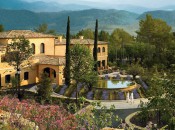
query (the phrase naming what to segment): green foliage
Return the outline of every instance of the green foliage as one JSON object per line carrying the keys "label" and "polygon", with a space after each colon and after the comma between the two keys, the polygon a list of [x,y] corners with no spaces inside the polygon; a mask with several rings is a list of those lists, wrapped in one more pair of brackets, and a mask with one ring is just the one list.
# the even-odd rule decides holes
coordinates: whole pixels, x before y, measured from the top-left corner
{"label": "green foliage", "polygon": [[109,52],[109,61],[113,62],[117,60],[117,59],[121,59],[120,60],[124,58],[124,52],[125,54],[124,46],[132,42],[133,40],[132,36],[128,33],[122,29],[116,28],[118,29],[115,29],[112,33],[110,37]]}
{"label": "green foliage", "polygon": [[[156,19],[152,18],[152,16],[151,15],[147,15],[145,20],[141,20],[140,23],[140,28],[138,32],[137,32],[139,40],[143,41],[144,42],[155,44],[157,44],[157,47],[162,41],[162,44],[168,40],[170,35],[171,27],[166,24],[166,22],[160,19]],[[159,43],[156,43],[157,42]]]}
{"label": "green foliage", "polygon": [[82,88],[79,93],[80,96],[82,96],[86,97],[86,95],[89,91],[89,89],[85,86],[83,87]]}
{"label": "green foliage", "polygon": [[0,32],[3,32],[4,30],[4,28],[2,24],[0,24]]}
{"label": "green foliage", "polygon": [[18,87],[18,79],[16,77],[12,77],[11,80],[12,86],[12,90],[15,95],[16,92],[14,91],[17,91]]}
{"label": "green foliage", "polygon": [[76,86],[74,85],[70,85],[66,90],[64,94],[64,96],[71,97],[71,95],[74,91],[76,88]]}
{"label": "green foliage", "polygon": [[40,24],[37,28],[33,29],[36,30],[34,31],[40,33],[51,34],[55,35],[56,34],[55,30],[48,30],[48,25],[44,23],[45,24]]}
{"label": "green foliage", "polygon": [[94,62],[91,54],[90,51],[85,45],[76,44],[71,48],[70,52],[71,66],[71,78],[78,83],[82,82],[85,83],[92,83],[92,84],[96,82],[97,78],[97,74],[93,71],[93,68]]}
{"label": "green foliage", "polygon": [[151,15],[147,15],[145,20],[141,20],[140,23],[140,28],[138,32],[137,31],[138,36],[138,40],[152,45],[155,45],[156,49],[156,51],[154,59],[155,63],[161,63],[159,62],[167,63],[165,62],[166,60],[165,55],[165,51],[172,39],[171,27],[164,21],[160,19],[153,19]]}
{"label": "green foliage", "polygon": [[12,43],[8,44],[7,49],[5,56],[6,60],[9,64],[14,66],[16,69],[22,66],[20,65],[31,56],[33,51],[31,45],[30,47],[30,43],[28,39],[27,41],[22,35],[22,37],[16,38],[13,39]]}
{"label": "green foliage", "polygon": [[168,129],[170,130],[174,130],[175,128],[175,117],[173,117],[169,120]]}
{"label": "green foliage", "polygon": [[51,84],[51,81],[47,74],[48,73],[43,73],[41,76],[41,80],[39,84],[38,85],[38,91],[37,89],[39,99],[41,100],[39,101],[43,101],[48,100],[48,102],[51,98],[51,95],[53,91]]}
{"label": "green foliage", "polygon": [[59,93],[61,89],[63,86],[64,85],[59,85],[61,86],[57,86],[55,90],[54,91],[54,92]]}
{"label": "green foliage", "polygon": [[143,98],[144,98],[143,94],[140,88],[138,88],[137,91],[140,97]]}
{"label": "green foliage", "polygon": [[132,75],[133,75],[133,79],[135,80],[136,76],[142,74],[144,71],[143,67],[142,67],[137,63],[135,64],[131,64],[133,65],[129,66],[127,72]]}
{"label": "green foliage", "polygon": [[96,71],[97,73],[98,69],[97,57],[97,53],[98,39],[98,20],[96,20],[95,32],[94,37],[94,42],[93,55],[94,60],[95,64],[94,67],[94,71]]}
{"label": "green foliage", "polygon": [[94,39],[94,32],[89,28],[87,29],[83,29],[77,33],[77,37],[82,36],[84,36],[85,39]]}
{"label": "green foliage", "polygon": [[69,86],[71,81],[70,77],[71,79],[70,74],[70,19],[68,15],[67,25],[66,40],[66,59],[65,74],[65,84]]}
{"label": "green foliage", "polygon": [[94,100],[101,100],[102,96],[102,93],[103,91],[99,89],[100,90],[97,89],[96,91],[95,89]]}
{"label": "green foliage", "polygon": [[143,106],[144,109],[150,113],[150,110],[153,114],[152,118],[153,117],[157,116],[157,122],[159,125],[164,123],[168,124],[170,118],[174,117],[175,101],[174,94],[175,96],[175,89],[174,85],[175,85],[174,75],[169,74],[168,76],[163,76],[156,74],[152,79],[151,84],[149,87],[149,89],[148,94],[150,98],[149,97],[149,102]]}
{"label": "green foliage", "polygon": [[[87,86],[92,87],[93,84],[95,84],[98,78],[97,75],[97,73],[93,71],[94,67],[94,61],[90,52],[90,51],[87,46],[80,44],[75,44],[70,50],[70,65],[71,78],[75,83],[76,86],[80,83],[86,84]],[[76,88],[76,99],[77,97],[77,93],[78,93]]]}
{"label": "green foliage", "polygon": [[[110,127],[112,127],[112,122],[113,120],[118,121],[119,121],[119,117],[114,113],[115,106],[111,106],[110,109],[106,109],[108,108],[104,106],[101,106],[100,102],[92,102],[90,106],[81,110],[80,112],[76,114],[76,117],[78,121],[78,129],[82,129],[83,128],[87,130],[89,130],[93,129],[98,130],[103,128],[107,126]],[[97,109],[98,108],[100,109]]]}
{"label": "green foliage", "polygon": [[108,42],[110,37],[109,33],[103,30],[101,30],[98,35],[99,39],[99,41],[104,41]]}

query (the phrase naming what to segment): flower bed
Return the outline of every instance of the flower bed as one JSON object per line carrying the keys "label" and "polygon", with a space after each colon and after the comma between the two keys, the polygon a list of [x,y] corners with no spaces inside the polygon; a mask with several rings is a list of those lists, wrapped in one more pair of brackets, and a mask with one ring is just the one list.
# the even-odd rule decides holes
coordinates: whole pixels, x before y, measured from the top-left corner
{"label": "flower bed", "polygon": [[[33,100],[24,100],[21,102],[16,98],[10,98],[6,96],[0,100],[0,109],[1,109],[10,113],[17,113],[21,115],[24,119],[27,119],[36,124],[36,125],[40,127],[38,128],[43,130],[46,129],[58,129],[56,130],[63,129],[70,129],[72,130],[76,128],[77,124],[75,117],[75,116],[66,111],[65,109],[56,105],[41,105]],[[16,127],[20,129],[21,128],[23,124],[15,123],[11,120],[15,118],[13,116],[9,116],[11,117],[7,120],[7,123],[11,125],[12,127],[16,128]],[[15,120],[19,119],[20,118],[16,118]]]}

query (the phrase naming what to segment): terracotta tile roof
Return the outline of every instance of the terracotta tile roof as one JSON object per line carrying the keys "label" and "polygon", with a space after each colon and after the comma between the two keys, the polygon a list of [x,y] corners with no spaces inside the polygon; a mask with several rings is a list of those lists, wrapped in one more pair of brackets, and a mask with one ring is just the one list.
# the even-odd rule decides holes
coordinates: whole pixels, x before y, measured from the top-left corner
{"label": "terracotta tile roof", "polygon": [[[78,44],[76,43],[83,44],[87,44],[85,45],[90,44],[94,44],[94,40],[90,39],[71,39],[71,44]],[[55,44],[57,45],[62,44],[66,44],[66,39],[62,39],[62,42],[61,42],[57,39],[55,39]],[[108,42],[100,41],[98,41],[98,44],[108,44]]]}
{"label": "terracotta tile roof", "polygon": [[34,32],[30,30],[12,30],[10,31],[0,32],[0,38],[12,38],[16,37],[23,36],[26,38],[52,38],[56,37],[53,35],[45,34]]}
{"label": "terracotta tile roof", "polygon": [[30,59],[30,60],[34,60],[38,59],[40,61],[37,63],[41,64],[54,65],[64,65],[65,63],[65,57],[58,56],[54,56],[42,55],[34,55],[36,56],[32,56]]}

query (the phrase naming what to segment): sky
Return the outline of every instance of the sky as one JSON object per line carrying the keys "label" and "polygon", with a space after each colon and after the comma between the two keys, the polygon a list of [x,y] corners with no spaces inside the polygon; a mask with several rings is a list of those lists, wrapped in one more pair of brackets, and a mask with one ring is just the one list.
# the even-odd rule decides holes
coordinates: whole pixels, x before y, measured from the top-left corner
{"label": "sky", "polygon": [[51,2],[56,2],[64,4],[71,4],[69,3],[80,4],[87,5],[95,7],[96,6],[101,6],[101,7],[118,5],[125,4],[140,6],[150,8],[157,8],[169,5],[175,5],[175,0],[22,0],[25,1],[32,2],[36,1]]}

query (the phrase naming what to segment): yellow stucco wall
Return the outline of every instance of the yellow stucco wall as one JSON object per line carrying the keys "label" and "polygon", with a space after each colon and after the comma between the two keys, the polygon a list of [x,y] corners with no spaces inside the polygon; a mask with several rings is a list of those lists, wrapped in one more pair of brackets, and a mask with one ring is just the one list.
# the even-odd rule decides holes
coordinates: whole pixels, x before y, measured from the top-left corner
{"label": "yellow stucco wall", "polygon": [[[48,65],[40,64],[38,68],[39,76],[39,80],[41,78],[41,74],[43,73],[45,68],[50,68],[51,70],[51,78],[53,83],[57,83],[58,85],[62,85],[63,84],[62,79],[63,81],[63,66]],[[56,71],[56,78],[54,78],[52,72],[53,72],[52,69]]]}
{"label": "yellow stucco wall", "polygon": [[[99,61],[103,62],[101,61],[105,60],[105,66],[107,66],[108,52],[108,45],[106,44],[98,44],[98,49],[99,47],[101,51],[100,52],[99,54],[98,52],[98,58],[97,56],[98,61]],[[55,55],[60,56],[65,56],[66,47],[65,44],[61,44],[59,45],[55,45]],[[91,54],[93,54],[93,50],[94,46],[93,44],[89,45],[88,43],[87,47],[91,50]],[[103,46],[105,48],[105,52],[102,52]]]}
{"label": "yellow stucco wall", "polygon": [[[21,82],[20,84],[21,86],[30,84],[38,82],[37,71],[37,66],[31,66],[33,67],[29,67],[23,68],[21,69],[20,78],[20,82]],[[6,87],[10,87],[11,85],[11,83],[6,83],[5,81],[5,77],[6,75],[10,75],[11,79],[15,77],[16,71],[14,68],[15,67],[10,66],[6,63],[0,63],[0,68],[1,82],[1,86]],[[29,78],[28,80],[24,80],[24,72],[28,72],[29,74]]]}
{"label": "yellow stucco wall", "polygon": [[[48,55],[54,55],[54,40],[56,39],[52,38],[28,38],[28,39],[31,45],[33,43],[35,46],[35,54],[41,54],[40,51],[41,47],[41,43],[44,43],[45,47],[45,53],[43,54]],[[4,38],[2,42],[9,43],[9,45],[12,41],[12,39],[4,40]],[[1,44],[1,40],[0,38],[0,42]]]}
{"label": "yellow stucco wall", "polygon": [[8,39],[0,39],[0,44],[6,45],[8,43]]}
{"label": "yellow stucco wall", "polygon": [[55,55],[58,56],[65,56],[66,48],[67,47],[63,44],[59,44],[61,45],[55,45]]}
{"label": "yellow stucco wall", "polygon": [[[108,58],[108,45],[106,44],[98,44],[98,48],[100,48],[100,53],[97,54],[97,60],[100,61],[102,67],[102,61],[105,60],[105,66],[107,66]],[[94,46],[92,45],[89,46],[91,50],[92,53],[93,51]],[[105,52],[102,51],[104,46],[105,50]]]}
{"label": "yellow stucco wall", "polygon": [[[31,67],[33,68],[27,67],[29,68],[23,68],[22,67],[20,76],[21,86],[29,84],[31,84],[39,82],[40,78],[40,74],[43,73],[44,68],[50,68],[56,71],[56,78],[53,79],[53,82],[57,83],[58,85],[62,85],[64,80],[63,73],[64,66],[53,65],[43,64],[38,64],[38,60],[36,60],[31,62],[33,66]],[[45,47],[45,53],[42,55],[61,56],[65,56],[66,47],[65,44],[60,44],[55,45],[55,39],[53,38],[29,38],[30,44],[34,43],[35,45],[35,55],[41,54],[40,53],[40,47],[41,43],[44,43]],[[6,84],[5,81],[5,76],[9,74],[13,77],[15,76],[16,72],[13,67],[10,66],[6,63],[1,63],[0,61],[0,68],[1,82],[1,86],[8,86],[11,84]],[[98,44],[98,46],[100,49],[101,50],[99,54],[98,52],[98,62],[99,60],[102,66],[102,61],[105,61],[105,66],[107,66],[108,52],[108,45],[106,44]],[[8,44],[12,42],[12,39],[0,39],[0,44]],[[28,80],[24,80],[24,72],[29,72],[29,78]],[[88,48],[90,49],[92,54],[93,54],[93,49],[94,45],[92,44],[87,44]],[[102,48],[104,47],[105,48],[105,52],[102,52]]]}

